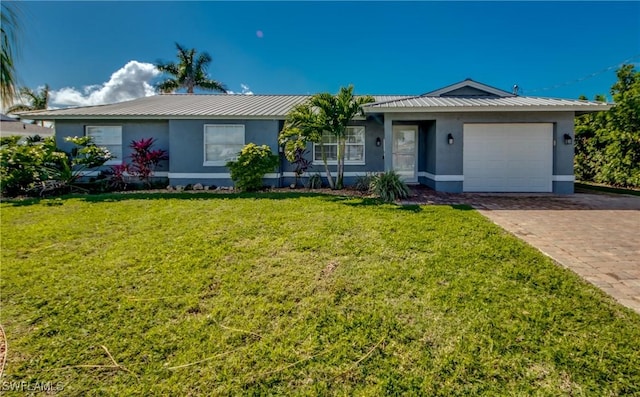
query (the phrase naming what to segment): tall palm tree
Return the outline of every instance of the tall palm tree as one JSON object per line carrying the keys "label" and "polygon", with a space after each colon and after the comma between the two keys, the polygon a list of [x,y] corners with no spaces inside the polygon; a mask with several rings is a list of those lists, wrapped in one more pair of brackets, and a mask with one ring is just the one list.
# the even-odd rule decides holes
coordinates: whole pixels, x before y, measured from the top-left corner
{"label": "tall palm tree", "polygon": [[156,68],[160,71],[173,76],[157,84],[157,89],[164,93],[170,93],[182,88],[186,89],[188,94],[193,94],[195,88],[226,93],[227,91],[226,87],[220,82],[210,79],[207,73],[207,68],[212,60],[211,56],[207,53],[203,52],[196,56],[196,49],[188,49],[176,42],[178,63],[172,62],[164,62],[160,61],[156,64]]}
{"label": "tall palm tree", "polygon": [[0,63],[0,98],[4,104],[8,104],[13,103],[16,87],[17,79],[15,69],[15,59],[17,43],[17,36],[19,29],[19,25],[14,4],[10,2],[2,2],[0,13],[0,40],[1,44]]}
{"label": "tall palm tree", "polygon": [[[22,103],[14,105],[7,109],[7,113],[12,113],[39,110],[46,110],[48,107],[50,87],[46,85],[36,92],[31,89],[26,87],[22,87],[19,92],[22,99],[26,99],[30,103],[26,104]],[[40,122],[44,127],[44,120]]]}

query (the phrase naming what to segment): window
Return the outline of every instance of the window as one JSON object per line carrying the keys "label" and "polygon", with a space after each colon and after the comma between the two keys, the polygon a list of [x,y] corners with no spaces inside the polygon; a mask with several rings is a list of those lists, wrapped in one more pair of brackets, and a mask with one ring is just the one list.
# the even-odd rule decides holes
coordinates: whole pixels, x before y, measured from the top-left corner
{"label": "window", "polygon": [[245,129],[244,125],[205,125],[204,134],[204,165],[211,166],[223,166],[229,161],[235,160],[242,149],[245,141]]}
{"label": "window", "polygon": [[112,159],[106,162],[105,165],[121,164],[123,160],[122,139],[122,126],[86,126],[86,135],[92,137],[95,144],[99,147],[107,148],[112,155]]}
{"label": "window", "polygon": [[[346,164],[365,164],[365,127],[361,126],[354,126],[352,127],[347,127],[346,134],[346,140],[344,158]],[[334,165],[337,161],[337,150],[338,144],[337,139],[332,133],[324,133],[322,139],[323,147],[328,163]],[[322,163],[322,147],[318,144],[314,144],[313,153],[314,164]]]}

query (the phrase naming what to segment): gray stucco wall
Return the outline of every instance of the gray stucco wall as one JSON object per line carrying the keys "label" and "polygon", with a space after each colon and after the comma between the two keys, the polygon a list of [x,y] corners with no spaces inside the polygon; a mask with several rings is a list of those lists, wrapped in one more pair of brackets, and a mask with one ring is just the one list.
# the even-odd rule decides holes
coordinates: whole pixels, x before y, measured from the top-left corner
{"label": "gray stucco wall", "polygon": [[170,159],[170,165],[171,173],[229,173],[228,169],[223,166],[204,166],[204,125],[236,124],[245,126],[245,144],[252,143],[259,145],[268,145],[274,153],[278,153],[277,137],[278,131],[278,120],[169,120],[170,134],[170,146],[172,155]]}
{"label": "gray stucco wall", "polygon": [[[384,150],[383,145],[376,147],[376,141],[379,137],[381,141],[384,139],[384,126],[379,119],[369,118],[370,119],[359,121],[354,121],[349,125],[365,127],[365,165],[345,165],[345,184],[349,185],[354,183],[357,177],[354,175],[364,175],[370,172],[380,172],[384,171]],[[295,167],[285,159],[282,163],[282,169],[286,176],[282,180],[282,185],[287,186],[294,182],[295,178],[287,175],[295,171]],[[319,173],[324,176],[325,170],[324,164],[321,161],[313,164],[306,173],[311,174]],[[312,161],[313,149],[313,143],[307,146],[308,153],[307,158]],[[335,178],[337,165],[328,165],[334,179]],[[306,183],[306,178],[302,178],[302,183]]]}
{"label": "gray stucco wall", "polygon": [[[85,136],[85,126],[122,126],[122,137],[123,155],[121,160],[128,163],[128,157],[132,151],[128,145],[134,140],[139,140],[145,138],[156,138],[153,149],[162,149],[167,151],[170,159],[172,155],[170,150],[169,139],[169,125],[168,121],[149,121],[125,120],[118,122],[99,120],[75,120],[73,121],[56,121],[56,145],[61,149],[68,152],[71,151],[74,145],[65,141],[65,137],[81,136]],[[162,172],[167,172],[169,169],[169,162],[163,160],[155,171]]]}
{"label": "gray stucco wall", "polygon": [[496,96],[490,94],[486,92],[473,87],[465,86],[448,92],[440,96],[446,97],[461,96]]}
{"label": "gray stucco wall", "polygon": [[[554,161],[553,170],[553,175],[573,175],[573,146],[562,144],[562,138],[565,133],[573,136],[574,118],[573,112],[542,112],[536,113],[526,112],[507,112],[503,113],[478,113],[456,114],[439,114],[436,125],[437,131],[436,150],[437,154],[436,175],[461,175],[463,171],[463,150],[464,146],[463,129],[464,123],[554,123],[554,140],[558,143],[554,147],[553,157]],[[449,146],[446,138],[450,132],[454,138],[455,144]]]}
{"label": "gray stucco wall", "polygon": [[[553,175],[564,176],[573,176],[573,145],[564,145],[563,140],[564,133],[574,136],[574,112],[470,112],[468,113],[421,113],[387,114],[387,124],[392,117],[391,124],[405,123],[409,121],[419,122],[425,120],[435,120],[435,134],[427,134],[427,143],[426,148],[421,147],[419,156],[425,156],[423,150],[426,149],[427,162],[426,167],[426,172],[440,176],[444,175],[451,176],[463,175],[463,154],[464,146],[463,127],[465,123],[554,123],[553,139],[555,143],[553,150]],[[421,176],[419,182],[438,190],[456,192],[462,192],[462,183],[450,181],[432,181]],[[573,193],[573,183],[570,182],[553,182],[553,193]],[[449,145],[447,141],[448,133],[454,137],[454,145]]]}

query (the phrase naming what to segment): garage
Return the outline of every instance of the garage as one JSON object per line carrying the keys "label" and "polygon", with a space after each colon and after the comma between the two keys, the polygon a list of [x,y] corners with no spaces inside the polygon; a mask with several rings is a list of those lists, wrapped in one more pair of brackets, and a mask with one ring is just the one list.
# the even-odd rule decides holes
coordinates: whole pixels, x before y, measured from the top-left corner
{"label": "garage", "polygon": [[464,177],[463,188],[465,192],[552,192],[553,158],[553,123],[475,123],[464,124],[463,163],[463,171]]}

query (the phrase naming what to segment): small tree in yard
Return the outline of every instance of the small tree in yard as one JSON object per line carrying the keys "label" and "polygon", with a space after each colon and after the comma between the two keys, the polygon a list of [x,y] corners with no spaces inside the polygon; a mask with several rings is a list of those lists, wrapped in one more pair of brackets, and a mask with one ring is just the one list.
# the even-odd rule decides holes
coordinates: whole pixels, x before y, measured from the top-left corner
{"label": "small tree in yard", "polygon": [[271,149],[266,145],[258,146],[253,143],[248,143],[241,151],[236,161],[227,162],[226,166],[230,169],[231,178],[239,190],[248,191],[255,191],[263,188],[263,178],[266,173],[274,171],[278,164],[278,156],[272,154]]}
{"label": "small tree in yard", "polygon": [[[295,159],[295,149],[304,148],[308,142],[319,144],[328,182],[332,189],[343,189],[344,161],[344,156],[346,145],[346,131],[349,124],[357,115],[364,115],[363,106],[368,103],[374,102],[374,98],[370,96],[355,97],[353,93],[353,86],[341,88],[337,95],[322,93],[312,96],[307,102],[293,108],[287,116],[284,128],[279,137],[280,143],[285,145],[285,154],[290,162]],[[334,184],[328,165],[328,160],[325,152],[322,138],[323,134],[331,134],[337,138],[337,178]]]}

